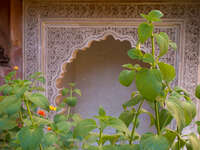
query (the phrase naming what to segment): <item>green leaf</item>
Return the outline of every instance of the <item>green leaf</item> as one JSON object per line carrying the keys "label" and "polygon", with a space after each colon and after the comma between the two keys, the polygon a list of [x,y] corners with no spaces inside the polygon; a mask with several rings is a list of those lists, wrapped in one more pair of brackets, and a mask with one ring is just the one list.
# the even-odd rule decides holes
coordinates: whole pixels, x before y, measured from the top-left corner
{"label": "green leaf", "polygon": [[47,119],[35,116],[33,116],[33,118],[34,122],[38,124],[39,125],[48,125],[52,123],[53,122]]}
{"label": "green leaf", "polygon": [[57,123],[56,122],[56,126],[59,133],[64,133],[64,134],[70,131],[70,130],[72,126],[73,125],[69,122],[65,121],[61,121]]}
{"label": "green leaf", "polygon": [[140,141],[140,146],[141,150],[168,150],[169,148],[169,144],[166,138],[165,137],[160,135],[161,136],[156,135],[154,136],[149,136],[149,137],[144,139]]}
{"label": "green leaf", "polygon": [[165,134],[163,136],[168,140],[170,147],[172,146],[177,136],[177,134],[176,133],[171,131],[172,130],[166,130]]}
{"label": "green leaf", "polygon": [[42,76],[39,77],[35,80],[37,80],[41,82],[41,83],[45,83],[46,81],[44,77]]}
{"label": "green leaf", "polygon": [[1,117],[0,120],[0,131],[3,130],[9,130],[17,126],[16,119],[18,118],[15,116],[11,116],[13,117]]}
{"label": "green leaf", "polygon": [[77,103],[78,100],[77,97],[68,97],[64,99],[64,103],[65,102],[71,107],[75,107]]}
{"label": "green leaf", "polygon": [[66,121],[67,119],[66,115],[62,114],[56,114],[54,117],[54,122],[57,123],[61,121]]}
{"label": "green leaf", "polygon": [[185,124],[186,126],[190,124],[196,115],[196,105],[191,101],[182,101],[181,104],[182,109],[183,107],[185,119]]}
{"label": "green leaf", "polygon": [[163,32],[162,32],[158,34],[153,35],[156,37],[156,40],[160,50],[159,57],[161,57],[165,55],[168,51],[169,45],[169,38],[167,34]]}
{"label": "green leaf", "polygon": [[177,124],[179,128],[180,129],[181,129],[186,126],[189,125],[195,116],[196,112],[196,108],[194,103],[189,101],[184,101],[177,99],[178,98],[174,96],[170,96],[168,100],[166,102],[167,109],[176,120]]}
{"label": "green leaf", "polygon": [[148,37],[149,39],[152,35],[153,29],[153,25],[146,23],[141,23],[138,28],[138,34],[139,42],[143,43],[148,40]]}
{"label": "green leaf", "polygon": [[69,90],[68,88],[64,88],[63,90],[62,88],[62,95],[65,96],[68,94]]}
{"label": "green leaf", "polygon": [[135,73],[136,75],[135,71],[131,70],[122,70],[124,71],[120,72],[119,78],[119,82],[123,85],[127,87],[130,86],[133,81],[135,77]]}
{"label": "green leaf", "polygon": [[185,118],[183,117],[184,111],[181,106],[181,104],[180,100],[175,99],[173,98],[169,98],[166,102],[167,109],[176,120],[177,124],[177,127],[178,125],[179,129],[182,129],[185,125]]}
{"label": "green leaf", "polygon": [[91,119],[87,119],[80,121],[74,129],[73,136],[76,137],[84,137],[88,135],[89,133],[90,132],[95,129],[97,128],[97,126],[95,120]]}
{"label": "green leaf", "polygon": [[99,108],[99,113],[98,111],[99,116],[106,116],[106,113],[103,107],[101,105]]}
{"label": "green leaf", "polygon": [[168,82],[172,81],[176,77],[176,73],[175,69],[172,65],[164,63],[165,62],[161,62],[157,65],[159,65],[160,70],[162,74],[163,80],[167,81]]}
{"label": "green leaf", "polygon": [[69,84],[70,87],[74,87],[76,84],[72,82],[70,83]]}
{"label": "green leaf", "polygon": [[142,108],[141,111],[141,113],[144,113],[148,115],[150,119],[150,126],[154,125],[155,123],[155,119],[153,115],[154,114],[152,114],[148,111],[146,109]]}
{"label": "green leaf", "polygon": [[121,113],[119,117],[119,119],[123,121],[126,125],[128,128],[129,126],[133,120],[134,114],[133,112],[129,111],[125,111]]}
{"label": "green leaf", "polygon": [[148,53],[145,53],[143,58],[142,61],[146,63],[153,64],[154,62],[154,58],[153,58],[152,54]]}
{"label": "green leaf", "polygon": [[111,117],[110,116],[108,123],[109,126],[118,130],[122,132],[125,132],[127,136],[128,135],[130,134],[130,132],[125,123],[121,120],[117,118]]}
{"label": "green leaf", "polygon": [[200,135],[200,121],[197,121],[195,122],[197,126],[197,131]]}
{"label": "green leaf", "polygon": [[192,150],[200,150],[200,141],[196,135],[194,134],[190,134],[192,135],[188,135],[190,136],[188,137],[192,148]]}
{"label": "green leaf", "polygon": [[81,92],[81,90],[76,88],[75,90],[74,88],[74,92],[80,96],[82,95]]}
{"label": "green leaf", "polygon": [[18,138],[21,146],[23,150],[34,150],[39,148],[39,143],[40,145],[43,138],[44,134],[43,132],[43,128],[41,127],[33,128],[25,127],[21,129],[18,134]]}
{"label": "green leaf", "polygon": [[136,86],[138,90],[141,94],[146,100],[151,102],[155,101],[157,96],[162,96],[164,94],[162,84],[162,80],[160,71],[155,69],[142,69],[141,71],[137,72],[136,77]]}
{"label": "green leaf", "polygon": [[160,19],[163,15],[163,13],[161,11],[157,10],[151,10],[153,11],[149,12],[148,17],[149,15],[149,21],[153,21],[157,22],[161,20]]}
{"label": "green leaf", "polygon": [[31,80],[32,79],[35,79],[42,75],[42,73],[40,72],[35,72],[34,74],[30,75]]}
{"label": "green leaf", "polygon": [[200,85],[198,85],[195,90],[195,95],[199,100],[200,98]]}
{"label": "green leaf", "polygon": [[160,127],[161,130],[171,123],[171,122],[173,118],[173,117],[166,109],[162,109],[160,113],[159,113]]}
{"label": "green leaf", "polygon": [[175,51],[177,48],[177,44],[176,43],[169,40],[169,46],[173,48]]}
{"label": "green leaf", "polygon": [[38,107],[42,108],[46,110],[50,109],[49,108],[49,102],[47,98],[43,95],[39,93],[35,93],[31,94],[29,93],[24,94],[26,95],[27,99],[37,106]]}
{"label": "green leaf", "polygon": [[137,105],[140,101],[144,100],[143,96],[139,94],[138,94],[134,96],[130,99],[130,100],[123,104],[123,107],[129,107]]}
{"label": "green leaf", "polygon": [[22,104],[21,100],[14,95],[10,96],[5,96],[4,98],[0,103],[0,113],[3,112],[9,114],[9,115],[19,112],[21,107],[21,102]]}
{"label": "green leaf", "polygon": [[45,134],[43,139],[42,140],[43,145],[42,143],[42,145],[46,146],[44,147],[50,146],[54,144],[58,141],[58,137],[52,132],[49,132]]}
{"label": "green leaf", "polygon": [[136,68],[131,64],[125,64],[123,65],[122,66],[122,67],[133,70],[134,69]]}
{"label": "green leaf", "polygon": [[132,50],[131,48],[128,52],[128,55],[131,59],[136,60],[134,59],[142,60],[143,56],[143,52],[142,54],[141,50],[134,48]]}

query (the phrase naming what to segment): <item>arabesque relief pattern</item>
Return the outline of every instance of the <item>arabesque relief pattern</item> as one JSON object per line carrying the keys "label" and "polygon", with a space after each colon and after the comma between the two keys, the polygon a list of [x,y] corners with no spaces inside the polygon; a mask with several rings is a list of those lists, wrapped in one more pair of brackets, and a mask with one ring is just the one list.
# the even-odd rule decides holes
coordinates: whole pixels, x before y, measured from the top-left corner
{"label": "arabesque relief pattern", "polygon": [[[164,31],[168,33],[171,39],[177,41],[179,47],[178,52],[170,52],[168,56],[162,59],[176,66],[179,74],[182,74],[181,79],[177,79],[176,82],[192,94],[198,81],[198,62],[200,43],[199,38],[200,40],[200,8],[199,4],[168,4],[164,5],[154,4],[116,3],[70,3],[63,0],[47,1],[25,0],[24,3],[24,78],[37,71],[44,71],[47,78],[46,93],[51,102],[54,103],[53,99],[56,95],[57,90],[55,85],[55,81],[62,72],[62,65],[69,61],[74,50],[81,49],[88,46],[86,45],[93,40],[100,40],[106,37],[104,36],[110,33],[116,39],[127,40],[134,46],[137,40],[136,33],[137,32],[136,27],[125,26],[123,27],[105,25],[97,28],[89,26],[81,27],[70,27],[66,25],[61,27],[59,27],[54,23],[50,25],[46,24],[42,31],[42,24],[44,24],[44,20],[54,20],[54,18],[65,19],[65,20],[73,18],[85,18],[86,22],[90,22],[93,18],[97,19],[110,18],[112,23],[112,18],[136,19],[140,17],[140,13],[147,13],[153,9],[160,9],[165,15],[165,19],[180,19],[185,20],[181,23],[184,29],[180,30],[179,26],[163,27],[156,30],[160,31]],[[44,55],[42,50],[44,48],[45,58],[45,62],[42,63],[43,60],[42,55]],[[143,49],[148,50],[149,46],[148,42]],[[43,39],[45,46],[42,48],[42,41]],[[43,34],[45,35],[41,41]]]}

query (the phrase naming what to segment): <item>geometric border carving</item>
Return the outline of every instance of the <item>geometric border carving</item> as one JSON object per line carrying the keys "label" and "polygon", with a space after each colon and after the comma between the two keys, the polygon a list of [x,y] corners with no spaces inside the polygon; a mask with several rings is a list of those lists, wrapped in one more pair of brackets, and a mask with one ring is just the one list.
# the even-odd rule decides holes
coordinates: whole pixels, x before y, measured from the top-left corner
{"label": "geometric border carving", "polygon": [[[118,20],[126,22],[128,20],[135,22],[140,18],[140,13],[147,13],[153,9],[163,10],[165,22],[169,25],[176,26],[179,36],[179,46],[179,50],[176,56],[176,69],[178,68],[179,75],[178,78],[178,84],[187,90],[192,94],[198,81],[198,69],[199,65],[200,35],[200,4],[184,3],[185,4],[167,3],[164,4],[160,3],[136,3],[132,2],[120,3],[107,3],[102,1],[98,3],[90,2],[72,2],[68,0],[42,0],[44,1],[36,0],[24,0],[24,15],[23,56],[23,60],[24,78],[28,77],[32,73],[38,71],[50,71],[45,69],[44,64],[42,64],[42,60],[46,63],[41,56],[46,54],[45,41],[41,44],[41,39],[46,38],[57,21],[62,20],[62,25],[65,22],[71,22],[76,20],[83,21],[90,23],[94,21],[95,17],[98,20],[107,19],[111,23]],[[113,27],[112,33],[115,38],[125,38],[122,36],[117,36],[116,32],[113,32],[115,26],[116,30],[117,28],[115,24],[114,26],[105,24],[105,31],[109,28]],[[71,58],[72,51],[62,59],[63,63]],[[51,77],[48,77],[46,87],[51,87]],[[78,47],[74,47],[73,51],[83,47],[88,44],[86,43]],[[170,57],[166,57],[166,61],[170,62]],[[50,89],[46,89],[50,92],[55,93]],[[58,75],[61,71],[61,67],[57,74]],[[144,48],[148,48],[148,43]],[[138,38],[134,38],[135,42]],[[177,19],[178,24],[175,23]],[[53,21],[53,24],[49,23]],[[51,70],[53,75],[53,70]],[[48,93],[48,95],[52,95]]]}

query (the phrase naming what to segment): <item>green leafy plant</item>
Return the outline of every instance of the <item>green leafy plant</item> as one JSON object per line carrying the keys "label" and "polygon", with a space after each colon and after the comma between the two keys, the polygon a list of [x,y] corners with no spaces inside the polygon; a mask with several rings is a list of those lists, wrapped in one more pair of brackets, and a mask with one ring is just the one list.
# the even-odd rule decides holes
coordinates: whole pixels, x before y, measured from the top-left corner
{"label": "green leafy plant", "polygon": [[[126,103],[123,106],[125,110],[122,115],[124,115],[124,121],[133,124],[131,137],[128,144],[132,144],[133,140],[138,117],[142,113],[146,113],[150,116],[151,124],[156,127],[157,133],[145,133],[139,137],[139,145],[140,149],[145,150],[150,150],[154,149],[165,150],[171,149],[176,150],[180,150],[186,148],[195,150],[200,149],[200,142],[195,134],[191,133],[192,134],[183,135],[183,129],[190,125],[192,121],[196,115],[196,109],[195,105],[191,99],[186,91],[179,87],[172,88],[170,85],[176,76],[175,68],[171,65],[160,61],[160,58],[167,54],[169,47],[176,49],[176,44],[170,40],[167,34],[163,32],[159,33],[154,33],[154,22],[161,21],[160,19],[163,15],[159,10],[154,10],[146,15],[142,14],[141,16],[147,21],[140,24],[138,28],[138,42],[135,48],[128,51],[128,55],[131,59],[135,60],[136,59],[142,62],[147,63],[151,66],[149,67],[142,67],[138,64],[134,65],[128,64],[122,66],[127,69],[120,73],[119,78],[120,83],[125,86],[130,86],[133,81],[135,83],[138,91],[134,92],[131,99]],[[151,53],[143,53],[140,48],[141,44],[144,44],[148,40],[150,40],[152,45]],[[142,109],[142,105],[145,100],[154,110],[154,114],[152,114],[146,110]],[[176,124],[177,128],[174,130],[169,128],[168,126],[171,122],[173,118],[176,120]],[[139,103],[137,111],[132,107]],[[197,98],[199,95],[199,90],[196,90]],[[158,49],[154,48],[156,43],[158,45]],[[128,117],[126,116],[133,114],[133,117]],[[130,110],[127,110],[127,106],[131,108]],[[155,53],[157,49],[158,53]],[[197,126],[199,123],[197,121]]]}
{"label": "green leafy plant", "polygon": [[[147,14],[140,14],[147,21],[140,24],[138,28],[138,41],[135,48],[128,51],[128,55],[131,59],[146,63],[148,67],[143,67],[138,64],[127,64],[123,65],[124,69],[119,76],[119,82],[123,85],[127,87],[135,83],[137,90],[132,92],[130,99],[122,105],[124,111],[117,117],[107,115],[103,107],[100,107],[97,115],[92,118],[83,119],[77,114],[71,113],[71,108],[76,106],[79,98],[75,96],[81,96],[81,91],[75,87],[75,83],[69,83],[69,88],[62,89],[62,94],[63,98],[61,103],[57,106],[50,105],[47,98],[41,92],[45,91],[39,84],[46,82],[40,73],[36,73],[30,76],[30,80],[26,80],[16,79],[16,75],[17,67],[5,77],[5,84],[0,87],[1,96],[0,97],[0,149],[15,150],[53,150],[57,149],[68,150],[161,150],[200,150],[200,141],[197,136],[198,132],[200,135],[200,122],[196,121],[197,129],[197,133],[190,133],[184,134],[183,130],[191,124],[196,115],[196,107],[187,91],[179,87],[170,87],[176,76],[175,68],[171,65],[161,61],[160,59],[167,54],[169,49],[176,49],[176,44],[170,40],[167,34],[163,32],[159,33],[154,33],[154,22],[160,22],[163,15],[159,10],[153,10]],[[150,117],[150,126],[156,127],[156,132],[149,132],[140,134],[135,131],[140,125],[139,116],[144,113]],[[141,45],[148,41],[151,42],[152,47],[149,54],[141,51]],[[155,111],[152,113],[142,107],[145,102]],[[196,97],[200,99],[200,84],[196,89],[195,93]],[[173,119],[176,123],[176,128],[173,129],[169,127]],[[112,134],[107,134],[106,129],[114,130]],[[49,116],[52,112],[56,112],[52,119]],[[156,43],[158,48],[156,50]]]}

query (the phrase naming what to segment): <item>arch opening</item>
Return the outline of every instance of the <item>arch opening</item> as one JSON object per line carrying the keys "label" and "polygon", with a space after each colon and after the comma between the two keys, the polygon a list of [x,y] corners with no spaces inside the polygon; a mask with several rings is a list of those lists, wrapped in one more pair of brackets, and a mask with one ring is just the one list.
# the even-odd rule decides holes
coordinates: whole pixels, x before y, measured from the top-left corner
{"label": "arch opening", "polygon": [[[132,60],[128,57],[127,52],[131,47],[130,41],[124,41],[116,40],[110,35],[104,39],[100,41],[92,41],[88,47],[78,51],[75,51],[71,61],[63,65],[63,70],[65,70],[62,74],[62,76],[56,80],[56,84],[57,88],[61,90],[63,87],[67,87],[67,83],[71,82],[75,82],[77,87],[81,89],[83,95],[79,99],[77,106],[72,110],[75,112],[80,114],[83,118],[90,118],[97,114],[99,106],[103,106],[107,112],[108,115],[119,116],[123,109],[121,105],[125,102],[130,99],[131,93],[137,89],[133,83],[130,87],[123,87],[118,81],[119,72],[123,70],[122,65],[124,64],[133,63],[131,64],[139,63],[142,65],[147,65],[136,60]],[[141,126],[141,131],[148,129],[149,121],[147,117],[141,116],[142,121],[144,126]],[[60,94],[56,99],[56,103],[59,103],[63,97]]]}

